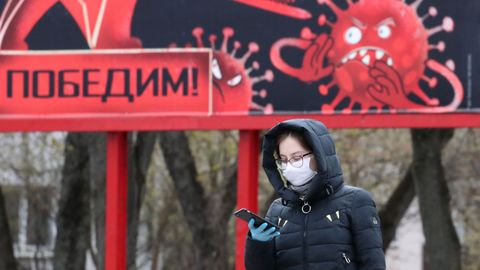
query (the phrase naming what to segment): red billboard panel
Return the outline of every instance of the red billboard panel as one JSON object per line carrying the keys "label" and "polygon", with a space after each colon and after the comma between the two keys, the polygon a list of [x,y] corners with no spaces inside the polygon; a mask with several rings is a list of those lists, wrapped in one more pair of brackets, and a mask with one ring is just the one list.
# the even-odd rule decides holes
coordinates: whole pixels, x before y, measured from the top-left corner
{"label": "red billboard panel", "polygon": [[205,49],[169,49],[124,49],[120,50],[33,51],[0,51],[0,115],[31,114],[38,115],[87,114],[91,117],[95,114],[113,113],[179,115],[198,115],[207,116],[212,114],[212,94],[210,82],[210,51]]}

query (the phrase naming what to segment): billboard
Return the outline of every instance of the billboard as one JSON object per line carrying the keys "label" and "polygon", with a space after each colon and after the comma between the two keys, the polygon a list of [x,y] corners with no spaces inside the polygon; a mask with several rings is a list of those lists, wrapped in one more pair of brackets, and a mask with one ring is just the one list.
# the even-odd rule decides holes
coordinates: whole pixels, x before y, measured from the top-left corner
{"label": "billboard", "polygon": [[[479,64],[480,33],[477,18],[480,14],[480,1],[472,0],[458,2],[450,0],[316,0],[185,0],[181,1],[131,0],[113,2],[104,0],[87,1],[15,1],[4,1],[0,25],[0,42],[2,50],[42,50],[128,48],[211,49],[211,109],[206,115],[288,115],[295,114],[346,115],[367,114],[372,115],[462,113],[480,113]],[[24,73],[8,73],[9,57],[4,52],[1,56],[1,77],[0,100],[3,104],[8,100],[10,91],[22,92],[22,89],[9,90],[8,79],[23,80]],[[184,104],[175,110],[175,114],[191,114],[190,106],[203,108],[205,99],[197,98],[185,103],[179,95],[177,102],[167,104]],[[68,69],[73,69],[77,60],[79,70],[90,61],[95,69],[97,60],[84,60],[63,54],[66,60],[52,61],[51,65],[61,66],[69,62]],[[129,106],[120,106],[111,111],[108,103],[119,99],[103,100],[99,98],[92,110],[99,112],[130,112]],[[138,63],[127,57],[117,67],[134,69]],[[204,85],[199,91],[204,98],[210,89]],[[34,74],[29,72],[29,84],[34,85]],[[168,114],[168,110],[159,109],[158,114]],[[142,99],[136,99],[129,104],[140,104]],[[28,63],[27,57],[17,63]],[[167,108],[158,100],[160,108]],[[41,74],[44,80],[50,75]]]}
{"label": "billboard", "polygon": [[45,115],[74,114],[92,114],[113,113],[179,115],[211,115],[213,109],[210,64],[212,51],[195,49],[170,50],[156,49],[113,49],[111,50],[8,51],[0,51],[0,81],[5,91],[0,97],[0,115],[22,114]]}
{"label": "billboard", "polygon": [[[413,113],[432,114],[448,112],[479,112],[480,105],[479,72],[478,64],[480,43],[479,23],[475,20],[480,14],[480,2],[474,0],[458,2],[449,0],[423,1],[378,0],[338,1],[321,0],[315,1],[283,0],[238,0],[234,1],[189,1],[149,2],[148,9],[156,11],[156,18],[144,17],[135,29],[134,34],[144,40],[144,36],[151,36],[146,46],[209,47],[214,49],[213,69],[214,91],[225,95],[225,103],[230,102],[229,94],[240,91],[251,94],[250,113],[297,114],[307,113],[330,114],[384,114]],[[156,26],[161,35],[153,37],[154,33],[148,31],[149,27],[140,27],[143,22]],[[233,86],[227,83],[236,76],[241,76],[241,83]],[[138,12],[143,9],[139,1]]]}

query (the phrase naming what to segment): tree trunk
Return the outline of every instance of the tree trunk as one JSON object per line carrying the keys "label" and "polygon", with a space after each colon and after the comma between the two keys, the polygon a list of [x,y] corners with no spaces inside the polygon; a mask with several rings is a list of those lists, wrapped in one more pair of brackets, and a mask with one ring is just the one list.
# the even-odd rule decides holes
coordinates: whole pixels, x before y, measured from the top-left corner
{"label": "tree trunk", "polygon": [[389,198],[386,204],[379,212],[382,227],[383,245],[384,250],[387,250],[390,244],[393,240],[395,238],[396,230],[402,218],[405,214],[409,207],[415,196],[415,189],[412,174],[411,165],[407,170],[406,174],[395,189],[392,194]]}
{"label": "tree trunk", "polygon": [[227,225],[236,203],[236,163],[230,167],[225,169],[225,180],[221,187],[213,194],[206,194],[200,183],[196,180],[197,174],[194,158],[189,147],[188,138],[182,130],[175,132],[161,132],[158,134],[160,143],[166,164],[173,182],[186,221],[192,232],[193,239],[193,243],[199,254],[196,264],[190,269],[198,269],[223,270],[228,269],[227,238]]}
{"label": "tree trunk", "polygon": [[412,174],[419,201],[420,212],[422,217],[423,229],[426,240],[426,252],[429,268],[437,270],[454,270],[461,269],[461,247],[451,218],[449,205],[450,199],[449,191],[442,164],[442,151],[450,139],[453,137],[454,129],[412,129],[411,133],[413,145],[413,157]]}
{"label": "tree trunk", "polygon": [[68,133],[65,144],[65,160],[62,173],[61,190],[57,220],[57,233],[54,252],[54,269],[76,269],[81,270],[85,269],[86,257],[86,252],[89,246],[90,240],[90,186],[88,176],[87,166],[89,158],[87,152],[88,145],[85,142],[85,134],[79,133]]}
{"label": "tree trunk", "polygon": [[11,237],[8,219],[4,200],[3,193],[1,186],[0,187],[0,270],[13,270],[17,269],[16,265],[16,261],[14,256],[12,239]]}
{"label": "tree trunk", "polygon": [[[127,269],[132,270],[136,269],[136,260],[137,254],[136,249],[137,245],[139,221],[140,217],[141,206],[143,202],[145,191],[145,186],[147,174],[156,140],[156,133],[152,132],[142,132],[136,133],[130,132],[128,138],[129,149],[128,154],[128,176],[127,225],[128,230],[127,247]],[[136,140],[134,138],[137,133]]]}
{"label": "tree trunk", "polygon": [[[87,249],[92,246],[90,234],[93,225],[96,242],[95,246],[96,252],[92,252],[93,259],[98,269],[104,269],[105,203],[106,165],[106,133],[69,133],[66,140],[65,153],[65,162],[63,172],[62,187],[57,224],[58,231],[55,248],[55,257],[54,261],[55,269],[85,269],[85,257]],[[155,142],[156,134],[148,132],[138,133],[135,143],[131,132],[129,136],[129,155],[128,200],[127,205],[128,217],[127,224],[128,228],[127,245],[128,251],[127,264],[129,269],[136,269],[136,248],[140,210],[143,199],[145,181]]]}
{"label": "tree trunk", "polygon": [[95,236],[95,242],[96,254],[94,254],[96,263],[97,270],[103,270],[104,266],[105,242],[104,243],[105,233],[105,204],[106,170],[106,151],[107,133],[104,132],[90,133],[87,141],[88,145],[88,154],[90,159],[89,166],[89,174],[91,189],[91,200],[90,202],[91,212],[93,219],[91,223],[94,227],[92,232]]}

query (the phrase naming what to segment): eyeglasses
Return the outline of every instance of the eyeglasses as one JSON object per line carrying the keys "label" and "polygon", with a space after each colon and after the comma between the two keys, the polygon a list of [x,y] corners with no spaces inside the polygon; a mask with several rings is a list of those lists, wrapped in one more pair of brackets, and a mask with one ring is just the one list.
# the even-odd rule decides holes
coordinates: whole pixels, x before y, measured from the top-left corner
{"label": "eyeglasses", "polygon": [[278,167],[283,170],[284,168],[285,170],[288,162],[294,167],[298,168],[302,167],[303,163],[303,158],[308,155],[314,153],[312,152],[308,152],[308,153],[298,156],[294,156],[288,160],[280,159],[275,159],[275,161]]}

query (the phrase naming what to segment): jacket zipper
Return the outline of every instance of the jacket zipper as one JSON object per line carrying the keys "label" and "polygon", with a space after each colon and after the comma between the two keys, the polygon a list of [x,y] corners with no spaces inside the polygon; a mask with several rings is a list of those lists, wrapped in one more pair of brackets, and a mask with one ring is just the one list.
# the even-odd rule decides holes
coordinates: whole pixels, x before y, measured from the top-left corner
{"label": "jacket zipper", "polygon": [[[303,242],[303,269],[306,270],[308,269],[307,256],[307,247],[306,243],[307,229],[308,218],[308,214],[310,211],[306,212],[308,213],[304,213],[305,215],[304,219],[304,223]],[[304,198],[302,195],[301,200],[305,202],[304,203],[304,204],[308,204],[308,202],[304,201]]]}
{"label": "jacket zipper", "polygon": [[351,261],[349,257],[344,253],[342,253],[342,256],[344,260],[347,264],[350,264]]}

